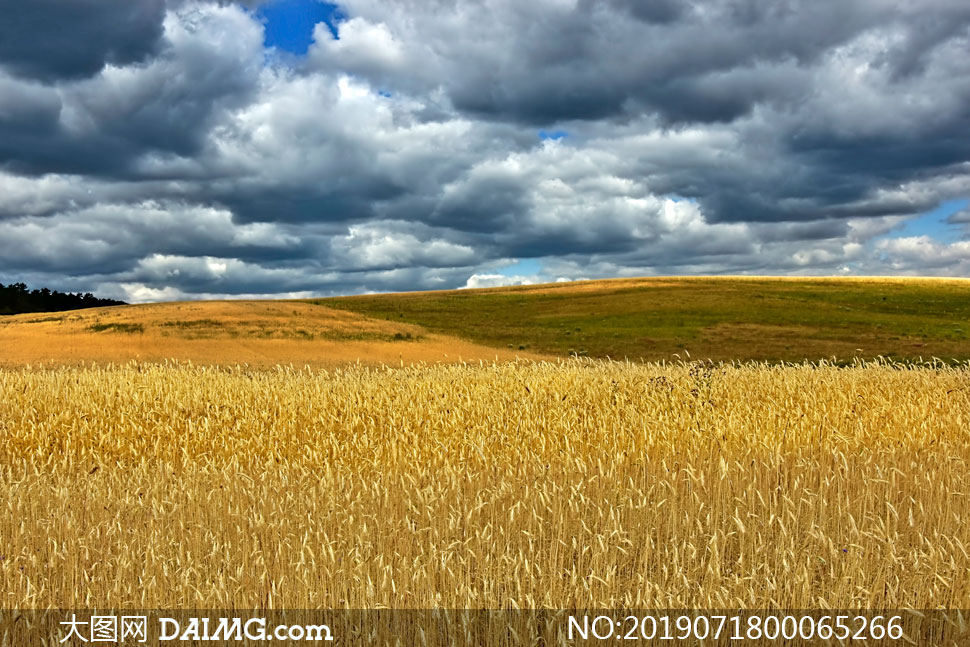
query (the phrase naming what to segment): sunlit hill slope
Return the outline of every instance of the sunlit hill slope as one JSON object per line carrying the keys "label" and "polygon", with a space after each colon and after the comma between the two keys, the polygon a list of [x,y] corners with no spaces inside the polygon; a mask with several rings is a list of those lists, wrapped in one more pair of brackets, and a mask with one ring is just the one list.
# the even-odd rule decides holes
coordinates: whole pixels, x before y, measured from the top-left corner
{"label": "sunlit hill slope", "polygon": [[239,301],[167,303],[0,317],[0,364],[188,360],[204,364],[303,365],[325,366],[360,361],[368,364],[576,356],[655,361],[685,359],[792,361],[886,357],[902,360],[937,357],[947,361],[970,360],[970,279],[794,279],[701,277],[621,279],[487,289],[385,294],[296,301]]}

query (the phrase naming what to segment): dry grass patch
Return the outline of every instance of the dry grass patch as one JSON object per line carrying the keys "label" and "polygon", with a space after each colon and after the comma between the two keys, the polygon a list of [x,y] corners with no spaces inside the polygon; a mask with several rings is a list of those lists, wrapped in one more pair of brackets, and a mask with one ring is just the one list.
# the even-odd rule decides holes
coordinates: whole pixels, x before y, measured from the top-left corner
{"label": "dry grass patch", "polygon": [[216,301],[208,302],[167,303],[92,309],[47,315],[29,314],[0,318],[0,365],[46,364],[123,363],[131,360],[160,362],[170,358],[204,364],[272,366],[283,363],[318,366],[331,366],[359,361],[370,364],[381,364],[514,358],[514,353],[483,347],[472,342],[456,340],[440,334],[430,334],[418,325],[384,321],[357,314],[310,305],[304,302],[272,301]]}

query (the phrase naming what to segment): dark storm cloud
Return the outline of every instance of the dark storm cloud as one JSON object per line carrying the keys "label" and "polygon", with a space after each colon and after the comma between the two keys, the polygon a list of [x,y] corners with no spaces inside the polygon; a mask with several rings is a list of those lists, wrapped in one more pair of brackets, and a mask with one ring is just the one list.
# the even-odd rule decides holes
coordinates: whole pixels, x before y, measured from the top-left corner
{"label": "dark storm cloud", "polygon": [[[831,48],[846,42],[864,30],[896,18],[881,2],[828,0],[776,2],[711,1],[699,3],[671,0],[660,2],[548,2],[515,4],[498,2],[401,2],[388,9],[368,0],[347,2],[352,16],[356,10],[370,21],[387,23],[392,34],[401,34],[405,48],[410,43],[425,56],[425,65],[438,65],[437,73],[428,83],[442,83],[457,108],[485,116],[539,124],[572,119],[593,119],[654,110],[672,124],[702,121],[726,121],[747,113],[757,102],[772,98],[749,80],[731,83],[722,76],[768,63],[811,64]],[[347,64],[359,65],[357,72],[379,74],[352,56],[345,56]],[[474,36],[475,42],[453,37],[456,26]],[[418,73],[397,75],[397,83],[411,83]],[[353,55],[353,48],[343,47],[333,51]]]}
{"label": "dark storm cloud", "polygon": [[612,0],[609,4],[622,10],[639,20],[649,23],[667,24],[675,21],[690,10],[690,6],[681,0],[657,0],[650,2],[645,2],[638,0]]}
{"label": "dark storm cloud", "polygon": [[946,221],[949,224],[970,224],[970,208],[965,208],[950,215]]}
{"label": "dark storm cloud", "polygon": [[170,202],[94,206],[52,216],[28,217],[0,223],[0,269],[15,267],[31,271],[50,270],[107,274],[131,270],[141,259],[155,255],[190,258],[204,256],[238,259],[242,262],[284,264],[292,259],[319,256],[326,246],[318,237],[296,236],[284,227],[263,225],[238,225],[229,211]]}
{"label": "dark storm cloud", "polygon": [[378,195],[358,194],[342,194],[315,192],[312,188],[280,189],[271,188],[250,193],[242,192],[235,195],[220,196],[216,199],[235,213],[240,221],[247,222],[265,221],[268,213],[273,213],[274,219],[284,222],[316,222],[332,220],[341,221],[365,220],[375,215],[375,202],[379,199]]}
{"label": "dark storm cloud", "polygon": [[144,60],[156,51],[161,37],[165,5],[164,0],[33,0],[26,1],[0,0],[0,66],[18,75],[45,81],[88,77],[97,73],[107,64],[124,65]]}
{"label": "dark storm cloud", "polygon": [[[52,87],[30,79],[3,77],[0,68],[0,89],[6,90],[0,98],[0,121],[0,167],[21,174],[63,173],[131,178],[138,171],[133,166],[140,157],[157,153],[186,158],[198,155],[219,111],[250,100],[261,60],[246,57],[245,42],[260,43],[258,27],[242,24],[243,16],[236,16],[239,30],[231,31],[231,20],[215,21],[212,16],[186,9],[181,21],[171,20],[166,34],[158,34],[155,56],[136,66],[93,70],[90,78],[62,82]],[[48,6],[45,21],[56,21],[60,30],[71,32],[71,22],[61,22],[59,16],[74,17],[75,8],[60,14]],[[119,11],[123,25],[128,11],[145,12],[152,2],[137,10],[120,10],[113,1],[104,4]],[[112,14],[93,11],[86,19],[93,22],[98,16],[110,24]],[[207,41],[192,36],[194,31],[204,30]],[[88,8],[89,2],[79,2],[79,6]],[[143,3],[121,3],[133,7]]]}
{"label": "dark storm cloud", "polygon": [[[790,151],[807,165],[821,170],[834,179],[838,177],[853,179],[863,177],[869,182],[889,182],[909,179],[915,171],[929,174],[970,159],[970,139],[959,136],[970,128],[970,105],[966,114],[957,119],[948,119],[929,128],[914,123],[914,133],[882,133],[866,136],[842,136],[830,133],[818,133],[808,136],[799,136],[791,142]],[[831,194],[832,202],[843,202],[860,197],[857,190],[848,189]],[[860,190],[869,188],[863,185]]]}
{"label": "dark storm cloud", "polygon": [[494,234],[514,228],[517,218],[528,210],[528,190],[521,178],[503,174],[492,174],[487,172],[479,174],[474,173],[459,185],[445,189],[429,219],[430,223],[463,231],[488,234]]}

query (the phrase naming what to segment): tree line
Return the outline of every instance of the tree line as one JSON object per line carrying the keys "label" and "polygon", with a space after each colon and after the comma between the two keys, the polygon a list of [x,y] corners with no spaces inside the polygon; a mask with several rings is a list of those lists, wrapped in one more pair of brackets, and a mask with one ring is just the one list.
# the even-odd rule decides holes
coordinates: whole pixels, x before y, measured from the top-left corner
{"label": "tree line", "polygon": [[66,293],[44,288],[29,290],[25,283],[14,283],[6,286],[0,283],[0,315],[7,315],[36,312],[53,312],[104,306],[119,305],[125,305],[123,301],[99,298],[90,293]]}

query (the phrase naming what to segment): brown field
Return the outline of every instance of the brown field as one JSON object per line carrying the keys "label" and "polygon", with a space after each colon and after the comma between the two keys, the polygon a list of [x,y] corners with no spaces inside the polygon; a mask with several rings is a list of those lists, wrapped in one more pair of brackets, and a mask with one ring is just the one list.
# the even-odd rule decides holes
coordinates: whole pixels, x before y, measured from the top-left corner
{"label": "brown field", "polygon": [[133,364],[119,368],[0,369],[0,498],[5,511],[0,520],[0,607],[349,608],[706,608],[970,608],[970,369],[963,367],[704,365],[658,365],[575,360],[562,363],[461,364],[405,368],[261,371]]}
{"label": "brown field", "polygon": [[494,349],[440,334],[431,334],[419,326],[378,320],[361,315],[295,301],[214,301],[121,306],[56,313],[26,314],[0,318],[0,366],[106,363],[177,360],[210,365],[244,365],[270,367],[280,364],[335,366],[359,361],[369,365],[489,359],[493,361],[538,356],[531,353]]}

